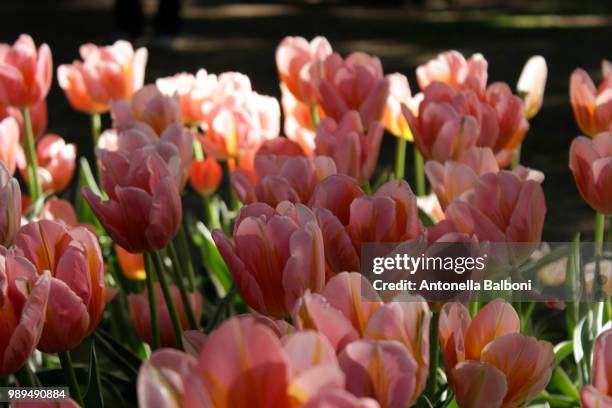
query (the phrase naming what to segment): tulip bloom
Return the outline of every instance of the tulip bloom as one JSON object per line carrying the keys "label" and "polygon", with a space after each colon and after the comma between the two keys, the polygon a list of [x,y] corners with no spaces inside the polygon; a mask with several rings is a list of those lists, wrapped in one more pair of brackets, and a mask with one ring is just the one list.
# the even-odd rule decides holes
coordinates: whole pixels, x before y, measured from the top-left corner
{"label": "tulip bloom", "polygon": [[318,78],[316,75],[325,59],[333,53],[332,48],[327,39],[323,37],[316,37],[309,42],[305,39],[301,37],[285,37],[277,47],[275,56],[278,73],[281,81],[296,99],[307,105],[315,105],[317,102],[317,82]]}
{"label": "tulip bloom", "polygon": [[440,54],[435,58],[420,66],[416,70],[417,80],[421,90],[425,90],[432,82],[442,82],[458,89],[471,89],[478,93],[482,93],[486,87],[488,75],[488,63],[481,54],[473,54],[467,61],[462,54],[457,51],[452,50]]}
{"label": "tulip bloom", "polygon": [[407,79],[403,74],[396,73],[387,76],[389,83],[389,93],[385,110],[382,121],[386,130],[397,137],[403,138],[409,141],[414,140],[408,123],[402,112],[402,105],[407,105],[410,110],[414,113],[418,113],[418,106],[422,94],[416,95],[413,99]]}
{"label": "tulip bloom", "polygon": [[96,216],[101,222],[115,243],[132,253],[141,253],[159,250],[165,247],[179,229],[182,219],[182,211],[180,195],[174,176],[162,158],[153,149],[137,149],[130,152],[115,152],[101,151],[100,157],[101,165],[101,184],[109,199],[104,201],[89,189],[83,191],[84,196]]}
{"label": "tulip bloom", "polygon": [[116,127],[127,122],[135,120],[145,122],[159,135],[171,124],[181,124],[181,117],[178,98],[162,94],[155,85],[147,85],[137,91],[131,99],[113,100],[110,104],[114,127]]}
{"label": "tulip bloom", "polygon": [[248,204],[259,202],[264,202],[273,207],[285,200],[295,203],[308,203],[317,184],[328,176],[336,173],[336,167],[332,159],[321,155],[315,158],[281,156],[273,155],[261,155],[257,154],[254,161],[255,182],[251,181],[249,175],[239,169],[231,175],[231,183],[241,202]]}
{"label": "tulip bloom", "polygon": [[612,73],[607,67],[605,59],[602,63],[602,68],[603,80],[599,87],[596,87],[592,80],[584,70],[579,68],[574,71],[570,78],[570,99],[576,121],[579,127],[585,135],[592,137],[599,133],[608,131],[612,122]]}
{"label": "tulip bloom", "polygon": [[48,272],[38,277],[34,266],[24,258],[0,246],[0,340],[0,377],[5,377],[15,372],[25,363],[38,344],[44,325],[51,283],[51,278]]}
{"label": "tulip bloom", "polygon": [[[31,106],[29,110],[33,133],[35,139],[42,135],[47,126],[48,122],[47,102],[44,99],[39,102]],[[19,128],[20,140],[23,142],[25,138],[24,120],[22,111],[18,108],[10,106],[4,106],[0,105],[0,119],[4,119],[8,117],[12,117],[17,121]]]}
{"label": "tulip bloom", "polygon": [[130,99],[133,94],[143,86],[148,51],[144,48],[140,48],[135,52],[130,43],[126,41],[117,41],[112,45],[100,47],[90,43],[82,45],[79,49],[82,61],[75,60],[72,64],[64,64],[59,66],[57,71],[58,81],[72,107],[79,111],[91,114],[108,112],[111,100]]}
{"label": "tulip bloom", "polygon": [[[37,170],[39,179],[42,185],[43,191],[49,191],[60,192],[66,189],[72,179],[74,173],[76,160],[76,146],[73,144],[66,144],[64,139],[55,134],[47,134],[38,141],[36,149],[38,166]],[[22,177],[27,180],[26,162],[24,157],[21,154],[18,163]]]}
{"label": "tulip bloom", "polygon": [[0,245],[8,246],[12,244],[14,238],[21,225],[21,194],[19,184],[15,178],[12,178],[11,174],[6,167],[0,160]]}
{"label": "tulip bloom", "polygon": [[[142,339],[151,345],[152,337],[151,322],[148,293],[146,289],[142,295],[130,294],[128,298],[130,313],[136,329]],[[177,340],[173,328],[169,312],[160,286],[157,282],[155,285],[156,306],[158,310],[160,337],[162,347],[177,347]],[[181,300],[179,289],[174,285],[170,285],[170,292],[180,320],[181,326],[185,329],[189,327],[187,316],[183,302]],[[202,298],[199,292],[186,293],[196,322],[200,322],[202,315]]]}
{"label": "tulip bloom", "polygon": [[[284,121],[283,128],[285,136],[289,139],[297,143],[303,150],[306,155],[311,156],[314,154],[315,146],[315,136],[316,124],[311,115],[311,108],[307,105],[297,100],[284,84],[281,84],[281,103]],[[320,119],[324,114],[322,110],[316,106],[314,107]]]}
{"label": "tulip bloom", "polygon": [[50,353],[70,350],[95,330],[101,319],[105,304],[104,265],[100,247],[94,234],[82,227],[68,228],[62,224],[45,219],[22,227],[15,239],[15,245],[36,268],[38,274],[42,275],[48,270],[51,274],[51,287],[43,332],[38,347],[41,351]]}
{"label": "tulip bloom", "polygon": [[22,34],[12,46],[5,44],[0,44],[0,105],[8,105],[20,108],[32,106],[45,99],[49,91],[52,77],[52,61],[51,52],[47,44],[42,44],[37,50],[33,40],[28,34]]}
{"label": "tulip bloom", "polygon": [[612,359],[612,329],[608,329],[599,335],[596,340],[593,353],[592,374],[592,385],[582,387],[581,392],[581,400],[583,408],[600,408],[612,406],[612,387],[611,383],[612,375],[610,371],[610,362]]}
{"label": "tulip bloom", "polygon": [[442,309],[439,322],[439,336],[449,383],[455,392],[458,404],[462,407],[479,407],[483,406],[504,408],[524,406],[546,387],[551,376],[554,359],[553,346],[549,343],[519,334],[520,319],[510,304],[502,300],[495,300],[480,310],[472,321],[468,311],[462,304],[454,302],[445,304]]}
{"label": "tulip bloom", "polygon": [[329,156],[333,158],[339,173],[346,174],[363,182],[370,179],[376,167],[384,130],[380,122],[372,122],[367,128],[357,111],[347,111],[338,122],[329,117],[323,119],[317,129],[315,141],[315,154]]}
{"label": "tulip bloom", "polygon": [[516,88],[519,95],[523,100],[525,112],[527,119],[533,118],[539,111],[542,105],[547,78],[548,71],[546,61],[543,57],[539,56],[533,56],[528,60],[523,69],[519,78]]}
{"label": "tulip bloom", "polygon": [[6,166],[10,176],[14,174],[17,164],[17,159],[18,151],[20,147],[19,142],[19,128],[16,120],[11,117],[7,117],[0,122],[0,145],[2,148],[0,151],[0,162],[3,162]]}
{"label": "tulip bloom", "polygon": [[120,267],[123,275],[129,279],[140,280],[145,280],[146,274],[144,258],[143,254],[129,252],[118,245],[115,245],[115,250]]}
{"label": "tulip bloom", "polygon": [[576,184],[581,195],[586,202],[597,211],[607,215],[612,215],[612,191],[609,186],[612,185],[612,132],[604,132],[596,136],[592,140],[583,136],[576,138],[572,143],[570,149],[570,168],[574,176]]}
{"label": "tulip bloom", "polygon": [[[292,309],[295,302],[307,289],[318,291],[322,290],[325,282],[325,262],[323,248],[323,240],[319,226],[313,220],[300,225],[290,218],[279,214],[277,210],[264,203],[255,203],[242,208],[236,220],[233,235],[233,243],[219,230],[213,231],[212,236],[232,275],[241,294],[249,306],[261,313],[273,316],[284,316]],[[307,207],[301,207],[307,212]]]}
{"label": "tulip bloom", "polygon": [[67,227],[76,227],[78,224],[77,215],[70,201],[54,196],[47,200],[40,214],[40,219],[55,221],[62,223]]}
{"label": "tulip bloom", "polygon": [[212,157],[208,157],[202,160],[194,160],[191,164],[189,175],[190,184],[197,192],[205,196],[213,195],[218,189],[222,179],[223,171],[219,163]]}

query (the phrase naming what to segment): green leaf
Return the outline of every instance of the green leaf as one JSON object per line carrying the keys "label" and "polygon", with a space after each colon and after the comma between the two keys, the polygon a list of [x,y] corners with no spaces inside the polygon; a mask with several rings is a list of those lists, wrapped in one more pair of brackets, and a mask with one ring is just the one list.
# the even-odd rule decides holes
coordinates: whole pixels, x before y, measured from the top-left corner
{"label": "green leaf", "polygon": [[425,228],[426,227],[431,227],[435,225],[435,222],[430,218],[428,214],[424,212],[420,207],[418,210],[419,217]]}
{"label": "green leaf", "polygon": [[559,364],[566,358],[573,353],[573,343],[570,339],[557,344],[554,348],[555,358],[555,365]]}
{"label": "green leaf", "polygon": [[89,363],[89,376],[86,394],[85,393],[84,400],[85,406],[89,408],[94,407],[92,408],[104,407],[104,402],[102,394],[102,389],[100,375],[97,358],[95,350],[95,339],[92,340]]}
{"label": "green leaf", "polygon": [[224,297],[227,293],[232,284],[232,277],[225,263],[214,242],[210,231],[202,221],[192,221],[188,223],[196,230],[192,232],[194,241],[201,251],[204,264],[210,276],[210,278],[220,298]]}
{"label": "green leaf", "polygon": [[96,344],[102,352],[124,372],[131,381],[135,381],[137,376],[141,361],[139,358],[127,349],[108,334],[98,328],[94,333]]}
{"label": "green leaf", "polygon": [[577,402],[580,397],[577,388],[567,375],[565,371],[560,367],[556,367],[553,371],[551,379],[548,386],[549,387],[560,392],[564,395],[568,397]]}
{"label": "green leaf", "polygon": [[582,318],[576,326],[573,333],[574,357],[576,364],[578,364],[581,375],[581,379],[582,385],[590,383],[591,368],[590,359],[592,347],[592,341],[590,337],[588,319],[592,319],[592,313],[590,310],[587,315]]}

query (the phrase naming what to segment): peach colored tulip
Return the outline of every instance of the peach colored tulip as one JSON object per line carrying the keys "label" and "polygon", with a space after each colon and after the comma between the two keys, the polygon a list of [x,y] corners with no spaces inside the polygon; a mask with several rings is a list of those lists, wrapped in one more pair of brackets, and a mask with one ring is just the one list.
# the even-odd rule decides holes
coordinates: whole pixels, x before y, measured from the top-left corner
{"label": "peach colored tulip", "polygon": [[[283,126],[284,133],[286,137],[300,145],[304,152],[310,156],[314,154],[315,146],[315,133],[316,125],[311,115],[311,108],[307,105],[297,100],[284,84],[281,84],[281,103],[284,121]],[[320,119],[324,116],[324,112],[319,108],[315,106]]]}
{"label": "peach colored tulip", "polygon": [[334,216],[338,218],[342,225],[348,225],[350,217],[350,207],[352,202],[357,198],[365,195],[356,179],[343,174],[339,174],[330,176],[317,185],[313,193],[309,203],[310,207],[324,208],[329,210]]}
{"label": "peach colored tulip", "polygon": [[178,97],[163,95],[155,85],[146,85],[133,94],[132,99],[113,100],[110,104],[112,118],[115,127],[123,123],[134,120],[145,122],[159,135],[171,124],[181,124],[181,117]]}
{"label": "peach colored tulip", "polygon": [[119,265],[124,276],[130,279],[139,280],[144,280],[146,277],[145,263],[143,254],[138,253],[134,254],[129,252],[118,245],[115,245],[115,250],[119,264]]}
{"label": "peach colored tulip", "polygon": [[57,71],[58,81],[72,107],[79,111],[87,113],[104,113],[108,111],[111,100],[129,99],[138,90],[143,86],[148,51],[144,48],[140,48],[135,52],[130,43],[126,41],[116,41],[114,44],[100,47],[90,43],[82,45],[79,50],[82,61],[76,60],[71,64],[64,64],[59,66]]}
{"label": "peach colored tulip", "polygon": [[116,152],[100,151],[101,169],[101,185],[109,198],[103,201],[89,189],[85,189],[83,193],[94,213],[101,222],[115,243],[132,253],[140,253],[162,249],[177,232],[182,221],[182,211],[180,195],[174,176],[161,156],[152,149],[145,148],[126,152],[120,151]]}
{"label": "peach colored tulip", "polygon": [[[73,144],[66,144],[63,138],[55,134],[47,134],[38,141],[36,149],[38,164],[38,176],[44,191],[49,191],[60,192],[66,189],[72,179],[74,173],[76,160],[76,146]],[[26,178],[25,164],[23,161],[19,168],[23,177]]]}
{"label": "peach colored tulip", "polygon": [[418,67],[416,71],[417,80],[421,90],[425,90],[432,82],[442,82],[459,89],[471,89],[479,93],[484,92],[487,83],[488,73],[488,63],[481,54],[473,54],[467,61],[462,54],[457,51],[452,50],[438,54],[437,57]]}
{"label": "peach colored tulip", "polygon": [[249,306],[261,313],[274,316],[283,316],[291,311],[296,300],[308,289],[321,291],[325,282],[325,262],[323,248],[323,240],[319,226],[312,220],[300,226],[293,220],[278,213],[275,209],[264,203],[255,203],[242,208],[235,223],[233,234],[233,243],[219,230],[213,231],[212,236],[237,284],[238,289]]}
{"label": "peach colored tulip", "polygon": [[355,111],[347,111],[338,122],[330,117],[323,118],[317,129],[315,140],[315,154],[329,156],[333,158],[339,173],[348,175],[357,179],[362,182],[369,180],[376,168],[384,129],[380,122],[373,122],[366,127],[360,117],[359,113]]}
{"label": "peach colored tulip", "polygon": [[[132,294],[128,295],[128,299],[131,316],[135,327],[141,339],[151,344],[152,340],[151,322],[148,295],[146,288],[142,295]],[[177,342],[176,337],[163,293],[160,285],[156,282],[155,287],[156,305],[158,313],[161,347],[177,347]],[[170,285],[170,292],[178,313],[182,327],[186,330],[189,326],[184,305],[181,300],[179,289],[174,285]],[[195,292],[187,294],[196,322],[200,322],[202,315],[202,298],[199,292]]]}
{"label": "peach colored tulip", "polygon": [[212,157],[208,157],[203,160],[196,160],[192,161],[189,174],[190,185],[199,193],[205,196],[209,196],[217,191],[222,180],[223,170],[219,163]]}
{"label": "peach colored tulip", "polygon": [[37,50],[33,40],[28,34],[22,34],[12,46],[5,44],[0,44],[0,104],[21,108],[34,105],[47,97],[50,88],[52,77],[52,61],[51,52],[47,44],[42,44]]}
{"label": "peach colored tulip", "polygon": [[542,105],[547,78],[548,71],[546,61],[542,56],[537,55],[530,58],[525,65],[519,78],[516,88],[519,95],[522,99],[527,119],[533,118],[539,111]]}
{"label": "peach colored tulip", "polygon": [[[34,137],[36,139],[43,134],[47,126],[48,122],[47,102],[44,99],[39,102],[31,106],[29,111],[31,120]],[[12,117],[17,121],[19,128],[20,139],[23,143],[25,137],[24,120],[22,112],[19,108],[0,105],[0,120],[8,117]]]}
{"label": "peach colored tulip", "polygon": [[251,180],[249,175],[240,170],[234,172],[231,176],[231,185],[243,204],[250,204],[256,202],[264,202],[274,207],[282,201],[286,200],[296,203],[308,203],[313,191],[319,182],[331,175],[336,173],[336,167],[334,162],[330,157],[320,156],[314,158],[281,156],[277,155],[259,155],[255,157],[254,164],[255,182]]}
{"label": "peach colored tulip", "polygon": [[41,336],[45,319],[51,283],[51,278],[48,272],[38,277],[34,266],[24,258],[0,246],[0,339],[0,377],[5,377],[15,372],[25,363],[36,347]]}
{"label": "peach colored tulip", "polygon": [[612,121],[612,75],[604,60],[602,67],[603,80],[599,87],[596,87],[589,75],[581,68],[576,69],[572,74],[570,78],[570,99],[576,121],[579,127],[585,135],[592,137],[601,132],[609,131]]}
{"label": "peach colored tulip", "polygon": [[40,214],[40,219],[44,219],[59,222],[70,228],[78,225],[77,215],[73,206],[70,201],[53,196],[47,200]]}
{"label": "peach colored tulip", "polygon": [[13,175],[16,169],[17,163],[17,158],[19,147],[19,129],[17,121],[11,117],[7,117],[0,122],[0,146],[3,146],[0,150],[0,162],[3,162],[8,169],[9,175]]}
{"label": "peach colored tulip", "polygon": [[586,202],[597,211],[607,215],[612,215],[612,189],[609,188],[612,183],[612,131],[598,134],[592,140],[583,136],[577,138],[571,143],[569,165],[574,177],[576,184],[581,195]]}
{"label": "peach colored tulip", "polygon": [[408,81],[404,75],[397,73],[386,76],[390,84],[386,107],[382,120],[386,130],[397,137],[403,138],[409,141],[413,141],[413,136],[408,123],[402,112],[402,105],[406,105],[414,114],[418,113],[418,107],[422,94],[419,96],[412,97]]}
{"label": "peach colored tulip", "polygon": [[98,241],[94,234],[82,227],[68,228],[62,224],[53,221],[41,220],[22,227],[15,239],[15,245],[36,268],[38,274],[42,275],[49,270],[52,276],[49,300],[43,332],[38,347],[41,351],[50,353],[69,350],[77,345],[99,325],[105,305],[104,263]]}
{"label": "peach colored tulip", "polygon": [[612,360],[612,329],[608,329],[597,336],[593,353],[592,372],[592,385],[588,385],[581,388],[581,400],[583,408],[603,408],[612,406],[612,367],[610,363]]}
{"label": "peach colored tulip", "polygon": [[382,65],[379,59],[364,53],[356,52],[349,55],[344,59],[336,53],[329,55],[322,64],[318,90],[318,102],[326,115],[339,122],[351,110],[357,111],[365,128],[369,128],[373,122],[382,120],[389,91],[389,80],[384,77]]}
{"label": "peach colored tulip", "polygon": [[327,39],[323,37],[315,37],[309,42],[305,39],[301,37],[285,37],[277,47],[275,56],[277,69],[281,82],[284,83],[293,96],[306,105],[315,105],[317,102],[317,76],[315,75],[321,68],[320,66],[327,57],[333,53],[332,48]]}
{"label": "peach colored tulip", "polygon": [[10,246],[21,225],[21,194],[19,184],[15,178],[13,178],[3,162],[0,161],[0,245]]}

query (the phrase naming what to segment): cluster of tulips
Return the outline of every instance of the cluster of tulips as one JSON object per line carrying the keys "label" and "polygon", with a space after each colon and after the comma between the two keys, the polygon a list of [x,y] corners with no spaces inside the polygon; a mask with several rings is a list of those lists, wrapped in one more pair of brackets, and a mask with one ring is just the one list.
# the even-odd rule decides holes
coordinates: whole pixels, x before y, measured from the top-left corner
{"label": "cluster of tulips", "polygon": [[[488,83],[487,60],[478,53],[467,59],[457,51],[446,52],[416,69],[419,93],[413,95],[404,74],[385,74],[379,58],[357,51],[343,58],[324,38],[286,37],[277,47],[276,58],[282,101],[255,92],[248,77],[238,72],[179,74],[144,85],[147,52],[121,40],[109,46],[82,45],[79,60],[57,67],[57,80],[72,108],[90,116],[96,161],[77,160],[76,147],[55,134],[47,134],[47,95],[54,76],[50,49],[23,35],[13,44],[0,46],[0,385],[49,386],[49,371],[62,367],[54,381],[69,386],[71,399],[61,406],[98,406],[106,401],[144,407],[480,407],[523,407],[532,402],[557,406],[612,407],[612,262],[604,244],[606,217],[612,216],[612,63],[603,61],[603,82],[597,88],[586,72],[578,68],[570,78],[570,98],[577,124],[584,134],[571,144],[569,164],[582,198],[597,212],[590,289],[604,295],[585,304],[547,301],[543,307],[565,308],[568,340],[556,345],[536,338],[531,323],[535,302],[430,302],[406,293],[384,300],[360,271],[362,243],[492,242],[509,244],[503,260],[510,271],[536,261],[543,272],[561,268],[561,277],[588,274],[574,252],[537,261],[546,211],[542,173],[520,165],[521,145],[543,101],[548,66],[542,56],[531,57],[523,69],[514,92],[505,82]],[[393,170],[377,163],[384,136],[398,139]],[[408,142],[413,142],[414,192],[404,177]],[[71,355],[90,347],[90,362],[77,367]],[[133,391],[117,392],[118,383],[126,382]],[[525,243],[522,251],[513,251],[511,243]],[[219,188],[226,178],[230,192]]]}

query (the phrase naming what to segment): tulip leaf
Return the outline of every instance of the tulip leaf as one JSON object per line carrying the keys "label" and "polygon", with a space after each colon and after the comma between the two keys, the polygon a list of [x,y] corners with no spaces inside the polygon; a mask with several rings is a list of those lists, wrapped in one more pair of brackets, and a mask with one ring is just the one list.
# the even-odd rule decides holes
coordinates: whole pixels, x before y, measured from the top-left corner
{"label": "tulip leaf", "polygon": [[435,225],[435,223],[427,213],[425,212],[420,208],[418,210],[419,218],[425,227],[431,227]]}
{"label": "tulip leaf", "polygon": [[551,379],[548,385],[549,388],[560,392],[564,395],[574,400],[574,401],[578,401],[580,397],[577,388],[568,376],[564,370],[560,367],[556,367],[553,371]]}
{"label": "tulip leaf", "polygon": [[92,339],[89,363],[89,376],[87,390],[84,396],[84,400],[85,406],[95,408],[100,407],[104,407],[104,402],[102,394],[102,390],[101,381],[97,358],[95,348],[95,339]]}
{"label": "tulip leaf", "polygon": [[89,188],[96,194],[100,195],[100,190],[96,182],[89,164],[85,157],[81,157],[79,161],[79,175],[75,206],[78,220],[83,223],[89,223],[97,227],[96,228],[99,236],[106,235],[98,219],[96,218],[84,197],[82,193],[83,188]]}
{"label": "tulip leaf", "polygon": [[592,346],[591,341],[591,336],[589,332],[589,325],[588,320],[593,318],[590,310],[585,317],[583,317],[576,326],[573,334],[574,354],[574,358],[579,367],[579,371],[581,375],[581,381],[582,385],[590,383],[591,366],[590,359]]}
{"label": "tulip leaf", "polygon": [[555,359],[555,365],[559,364],[566,358],[573,353],[573,343],[570,339],[559,343],[554,347]]}
{"label": "tulip leaf", "polygon": [[224,297],[227,293],[232,284],[232,279],[228,269],[214,242],[210,231],[203,222],[199,221],[195,221],[188,224],[194,226],[195,230],[192,235],[195,243],[200,249],[205,266],[209,273],[210,277],[219,297]]}
{"label": "tulip leaf", "polygon": [[94,332],[94,337],[97,345],[103,353],[121,369],[128,377],[131,381],[135,381],[137,376],[141,361],[140,359],[121,344],[102,330],[99,329]]}

